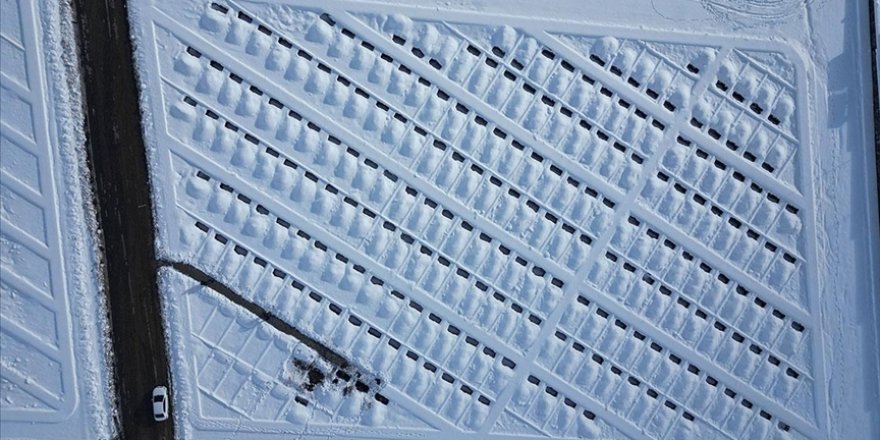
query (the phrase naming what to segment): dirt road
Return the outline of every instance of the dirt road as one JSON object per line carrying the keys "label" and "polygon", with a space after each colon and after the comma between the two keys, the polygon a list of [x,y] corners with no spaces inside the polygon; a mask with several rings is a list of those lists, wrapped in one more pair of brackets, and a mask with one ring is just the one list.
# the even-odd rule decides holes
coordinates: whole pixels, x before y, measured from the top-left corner
{"label": "dirt road", "polygon": [[110,0],[75,0],[84,77],[89,160],[94,182],[100,228],[103,232],[104,254],[115,364],[115,378],[120,420],[120,438],[154,440],[173,438],[174,420],[156,424],[151,417],[150,395],[153,387],[159,384],[171,385],[157,286],[153,219],[146,161],[125,2]]}

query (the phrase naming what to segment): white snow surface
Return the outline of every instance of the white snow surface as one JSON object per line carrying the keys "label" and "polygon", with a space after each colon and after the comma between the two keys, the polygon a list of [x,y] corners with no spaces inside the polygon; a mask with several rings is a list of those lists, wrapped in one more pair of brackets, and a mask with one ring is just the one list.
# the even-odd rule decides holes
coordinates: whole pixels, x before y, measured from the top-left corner
{"label": "white snow surface", "polygon": [[0,103],[0,266],[0,345],[0,438],[29,438],[110,439],[114,434],[113,401],[108,354],[109,344],[96,237],[96,227],[86,165],[80,76],[73,31],[71,6],[68,2],[16,0],[0,2]]}
{"label": "white snow surface", "polygon": [[865,5],[859,2],[733,1],[604,2],[600,8],[565,0],[550,10],[526,1],[491,2],[205,1],[141,0],[130,4],[158,224],[157,245],[161,257],[193,264],[259,306],[339,353],[365,375],[381,378],[381,384],[361,394],[328,383],[306,386],[302,364],[335,371],[302,345],[214,292],[169,271],[163,273],[163,296],[173,363],[175,411],[181,438],[249,437],[463,438],[798,439],[878,438],[878,217]]}

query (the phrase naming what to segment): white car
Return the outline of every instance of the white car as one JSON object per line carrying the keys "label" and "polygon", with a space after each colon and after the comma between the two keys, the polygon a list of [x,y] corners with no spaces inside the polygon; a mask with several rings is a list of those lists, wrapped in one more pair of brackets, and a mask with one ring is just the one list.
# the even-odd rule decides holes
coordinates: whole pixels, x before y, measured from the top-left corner
{"label": "white car", "polygon": [[158,422],[166,421],[168,419],[169,415],[168,388],[164,386],[157,386],[153,389],[152,396],[153,419]]}

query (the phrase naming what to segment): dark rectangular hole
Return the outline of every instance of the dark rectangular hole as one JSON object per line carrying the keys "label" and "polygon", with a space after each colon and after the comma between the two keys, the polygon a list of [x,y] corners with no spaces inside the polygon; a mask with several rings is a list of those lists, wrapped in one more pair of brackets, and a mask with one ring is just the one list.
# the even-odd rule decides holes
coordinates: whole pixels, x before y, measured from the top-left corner
{"label": "dark rectangular hole", "polygon": [[389,402],[389,399],[381,394],[377,394],[379,393],[375,394],[375,399],[382,404],[387,406]]}
{"label": "dark rectangular hole", "polygon": [[652,126],[662,131],[665,130],[665,125],[656,119],[652,121]]}
{"label": "dark rectangular hole", "polygon": [[239,19],[248,23],[252,23],[253,19],[248,15],[243,12],[238,12],[237,16]]}

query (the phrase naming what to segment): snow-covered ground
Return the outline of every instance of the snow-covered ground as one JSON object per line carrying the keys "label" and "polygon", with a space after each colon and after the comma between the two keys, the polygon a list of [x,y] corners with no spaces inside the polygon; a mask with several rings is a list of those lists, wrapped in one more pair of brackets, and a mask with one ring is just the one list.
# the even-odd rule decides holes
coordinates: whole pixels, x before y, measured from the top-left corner
{"label": "snow-covered ground", "polygon": [[112,437],[113,399],[106,356],[107,338],[90,190],[86,172],[79,69],[73,38],[72,13],[65,1],[0,1],[0,197],[0,359],[0,438],[51,438],[92,439]]}
{"label": "snow-covered ground", "polygon": [[[866,7],[858,2],[732,1],[605,2],[598,8],[567,0],[548,10],[531,2],[417,2],[141,0],[131,4],[162,258],[192,265],[346,359],[353,371],[342,369],[218,293],[167,269],[162,275],[178,427],[182,438],[323,436],[457,438],[524,437],[665,439],[872,438],[880,434],[877,373],[878,218],[872,133]],[[352,373],[367,378],[351,390]]]}

